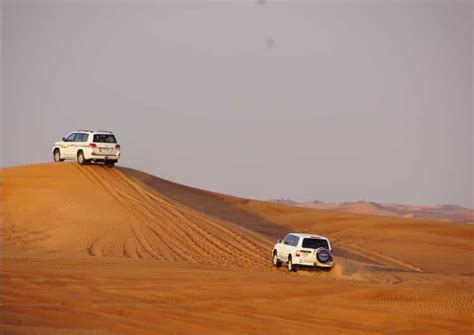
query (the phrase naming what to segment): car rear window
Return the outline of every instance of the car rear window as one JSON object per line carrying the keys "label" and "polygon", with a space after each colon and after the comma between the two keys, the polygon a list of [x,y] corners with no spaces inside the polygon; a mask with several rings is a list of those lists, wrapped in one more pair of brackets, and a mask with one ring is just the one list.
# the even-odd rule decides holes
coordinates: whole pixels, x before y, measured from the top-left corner
{"label": "car rear window", "polygon": [[93,142],[100,143],[116,143],[116,139],[114,135],[110,134],[95,134],[93,138]]}
{"label": "car rear window", "polygon": [[303,238],[302,246],[303,248],[307,248],[316,249],[322,247],[328,249],[329,249],[329,246],[327,240],[322,239],[310,238],[305,238],[304,240]]}

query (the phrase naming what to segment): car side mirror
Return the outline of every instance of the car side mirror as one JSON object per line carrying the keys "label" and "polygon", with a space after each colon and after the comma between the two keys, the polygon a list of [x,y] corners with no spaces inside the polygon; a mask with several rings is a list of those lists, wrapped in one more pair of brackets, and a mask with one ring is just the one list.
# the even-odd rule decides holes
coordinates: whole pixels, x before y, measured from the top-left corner
{"label": "car side mirror", "polygon": [[66,141],[66,138],[64,137],[63,136],[62,141]]}
{"label": "car side mirror", "polygon": [[281,243],[283,241],[280,239],[279,238],[278,243]]}

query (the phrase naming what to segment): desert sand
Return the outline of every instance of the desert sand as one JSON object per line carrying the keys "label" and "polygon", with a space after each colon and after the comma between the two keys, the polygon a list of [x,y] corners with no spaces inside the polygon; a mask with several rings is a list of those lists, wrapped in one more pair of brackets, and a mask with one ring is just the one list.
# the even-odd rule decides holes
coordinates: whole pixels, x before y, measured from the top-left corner
{"label": "desert sand", "polygon": [[[415,220],[404,218],[340,213],[239,198],[183,186],[131,169],[59,163],[1,169],[1,307],[0,332],[7,334],[329,334],[470,334],[474,332],[474,259],[473,226],[468,224]],[[276,240],[291,231],[313,232],[329,236],[335,249],[336,268],[328,273],[310,270],[287,273],[284,268],[276,269],[271,266],[271,249]]]}

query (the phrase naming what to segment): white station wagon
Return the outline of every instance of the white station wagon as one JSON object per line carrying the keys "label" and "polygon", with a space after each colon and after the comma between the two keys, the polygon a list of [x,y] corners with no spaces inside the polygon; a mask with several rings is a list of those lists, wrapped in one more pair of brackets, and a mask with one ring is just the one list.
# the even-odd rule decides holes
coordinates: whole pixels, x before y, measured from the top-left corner
{"label": "white station wagon", "polygon": [[102,162],[109,166],[113,167],[120,157],[120,146],[117,142],[115,135],[111,132],[107,131],[78,130],[71,133],[60,141],[55,143],[52,150],[53,156],[55,162],[60,162],[66,159],[76,160],[81,166],[92,162]]}
{"label": "white station wagon", "polygon": [[328,271],[332,268],[334,264],[332,254],[332,249],[329,240],[325,237],[311,234],[295,233],[290,233],[285,236],[284,241],[280,240],[274,245],[272,256],[274,266],[280,267],[283,262],[287,262],[288,271],[292,272],[297,271],[297,266],[308,266],[317,267],[322,269]]}

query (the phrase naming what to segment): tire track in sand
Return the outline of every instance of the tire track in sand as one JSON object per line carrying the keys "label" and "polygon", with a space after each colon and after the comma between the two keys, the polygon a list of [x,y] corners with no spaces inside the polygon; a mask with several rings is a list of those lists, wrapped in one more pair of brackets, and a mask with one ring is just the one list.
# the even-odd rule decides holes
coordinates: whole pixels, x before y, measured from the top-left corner
{"label": "tire track in sand", "polygon": [[[240,266],[266,268],[268,264],[266,247],[271,246],[267,238],[230,223],[225,223],[171,201],[146,189],[126,176],[120,171],[100,166],[76,166],[82,176],[86,180],[90,189],[96,189],[101,191],[116,202],[126,214],[127,220],[117,223],[114,234],[114,240],[110,240],[110,234],[105,234],[93,242],[89,247],[89,251],[92,255],[101,256],[109,256],[108,244],[117,243],[117,238],[121,239],[121,256],[131,257],[152,258],[169,261],[183,261],[193,263],[236,265]],[[119,230],[131,233],[121,234],[116,235]]]}

